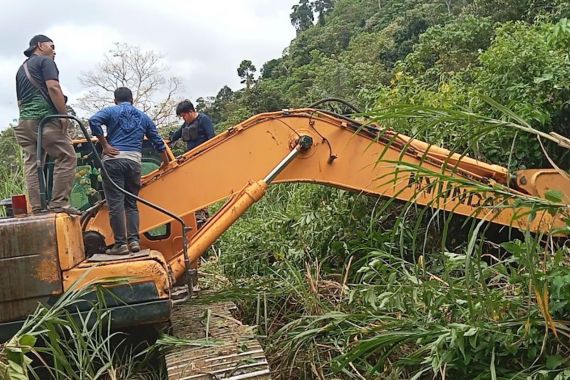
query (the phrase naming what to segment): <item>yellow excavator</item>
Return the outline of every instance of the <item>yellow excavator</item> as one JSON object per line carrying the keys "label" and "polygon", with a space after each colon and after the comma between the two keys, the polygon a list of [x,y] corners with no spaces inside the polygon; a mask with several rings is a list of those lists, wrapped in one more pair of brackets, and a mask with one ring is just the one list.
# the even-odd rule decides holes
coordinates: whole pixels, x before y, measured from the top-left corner
{"label": "yellow excavator", "polygon": [[[144,153],[143,164],[147,169],[139,196],[141,252],[122,256],[105,256],[105,247],[113,243],[107,207],[95,185],[90,192],[77,192],[71,197],[85,209],[82,215],[51,213],[36,215],[21,214],[0,219],[0,339],[4,341],[14,334],[28,314],[32,313],[39,303],[50,304],[78,281],[82,283],[119,276],[127,279],[128,283],[111,288],[117,297],[109,300],[113,324],[118,327],[160,323],[169,320],[172,309],[172,290],[175,284],[188,284],[191,292],[198,259],[244,212],[264,195],[270,185],[291,182],[316,183],[375,196],[388,197],[490,222],[497,226],[540,232],[565,225],[563,216],[544,211],[534,212],[520,205],[519,198],[531,197],[546,198],[549,191],[557,190],[562,195],[564,203],[570,203],[570,180],[556,169],[533,169],[510,173],[503,167],[484,163],[417,140],[376,125],[361,122],[327,111],[308,108],[259,114],[231,128],[192,150],[175,158],[169,149],[170,164],[159,169],[151,154]],[[89,139],[76,143],[79,163],[78,178],[97,182],[98,170],[96,149]],[[195,212],[225,199],[225,204],[201,228],[197,228]],[[499,187],[510,188],[502,195],[488,189]],[[42,200],[49,196],[48,186],[43,185]],[[40,167],[39,176],[45,176]]]}

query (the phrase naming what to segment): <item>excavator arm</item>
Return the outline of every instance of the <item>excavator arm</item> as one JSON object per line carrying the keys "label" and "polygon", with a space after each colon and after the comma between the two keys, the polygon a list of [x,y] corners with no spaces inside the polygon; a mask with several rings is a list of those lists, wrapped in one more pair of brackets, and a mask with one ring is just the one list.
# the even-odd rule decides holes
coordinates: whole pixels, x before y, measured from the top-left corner
{"label": "excavator arm", "polygon": [[[553,170],[530,170],[512,175],[503,167],[484,163],[377,126],[367,125],[336,115],[312,109],[298,109],[257,115],[241,123],[172,161],[167,168],[152,173],[144,178],[140,196],[182,217],[225,199],[229,199],[224,207],[198,232],[191,235],[189,255],[193,261],[254,203],[264,195],[269,184],[293,182],[317,183],[366,194],[393,198],[488,221],[501,225],[534,231],[547,231],[564,223],[559,216],[539,211],[534,218],[529,219],[530,210],[524,207],[517,207],[517,199],[532,196],[544,198],[547,191],[556,189],[562,193],[567,204],[570,193],[570,180]],[[140,233],[146,232],[171,222],[170,218],[140,203]],[[112,243],[112,233],[109,226],[107,209],[104,205],[85,225],[84,230],[96,232],[104,236],[107,244]],[[184,262],[180,251],[166,256],[177,279],[184,271]],[[489,187],[509,187],[510,191],[489,192]]]}

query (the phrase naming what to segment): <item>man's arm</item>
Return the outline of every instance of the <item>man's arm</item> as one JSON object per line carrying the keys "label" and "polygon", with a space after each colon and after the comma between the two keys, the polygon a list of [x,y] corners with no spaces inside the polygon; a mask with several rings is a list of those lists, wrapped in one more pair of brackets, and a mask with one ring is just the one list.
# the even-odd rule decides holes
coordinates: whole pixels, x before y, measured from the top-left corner
{"label": "man's arm", "polygon": [[104,155],[111,156],[115,156],[119,154],[120,152],[118,149],[110,145],[104,135],[98,135],[100,136],[96,136],[98,140],[102,147],[102,151]]}
{"label": "man's arm", "polygon": [[105,109],[99,111],[89,119],[89,126],[93,135],[97,137],[98,140],[102,147],[103,154],[110,156],[115,156],[119,154],[119,150],[110,145],[103,133],[102,125],[104,124],[108,126],[108,121],[110,116],[109,112]]}
{"label": "man's arm", "polygon": [[215,136],[215,132],[212,121],[211,120],[207,115],[203,115],[205,116],[203,119],[203,128],[206,134],[208,140],[214,137]]}
{"label": "man's arm", "polygon": [[182,134],[182,129],[184,125],[184,122],[180,128],[179,128],[174,132],[170,135],[170,143],[171,145],[181,138]]}
{"label": "man's arm", "polygon": [[[163,140],[158,133],[156,126],[151,119],[147,115],[146,122],[145,135],[152,145],[155,150],[162,153],[166,152],[166,146]],[[168,156],[166,156],[167,161],[168,163]]]}
{"label": "man's arm", "polygon": [[41,74],[44,81],[51,101],[59,114],[67,114],[67,108],[65,104],[64,96],[60,86],[59,79],[59,72],[55,63],[51,58],[43,57],[40,62]]}
{"label": "man's arm", "polygon": [[170,163],[169,158],[166,150],[165,150],[161,152],[160,151],[162,160],[161,168],[164,167],[165,167]]}
{"label": "man's arm", "polygon": [[64,96],[60,86],[59,81],[55,80],[46,80],[45,82],[47,87],[48,93],[52,102],[55,107],[58,114],[67,114],[67,108],[65,104]]}

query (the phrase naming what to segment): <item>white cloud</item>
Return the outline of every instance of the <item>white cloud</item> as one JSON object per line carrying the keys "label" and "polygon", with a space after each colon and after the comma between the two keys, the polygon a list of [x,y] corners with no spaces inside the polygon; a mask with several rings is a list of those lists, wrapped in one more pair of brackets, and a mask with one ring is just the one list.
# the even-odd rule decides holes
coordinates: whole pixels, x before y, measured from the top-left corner
{"label": "white cloud", "polygon": [[80,73],[94,69],[105,53],[112,48],[114,42],[124,42],[161,53],[172,74],[182,78],[184,91],[180,95],[191,99],[213,95],[225,84],[233,88],[240,86],[236,70],[242,59],[250,59],[259,69],[266,60],[279,57],[295,34],[289,20],[290,9],[299,0],[211,0],[207,2],[195,0],[136,0],[84,2],[62,0],[58,2],[2,0],[3,11],[0,15],[0,130],[17,116],[14,77],[18,67],[24,58],[23,52],[33,34],[44,33],[54,40],[57,54],[56,61],[60,70],[60,81],[72,104],[85,90],[78,81]]}

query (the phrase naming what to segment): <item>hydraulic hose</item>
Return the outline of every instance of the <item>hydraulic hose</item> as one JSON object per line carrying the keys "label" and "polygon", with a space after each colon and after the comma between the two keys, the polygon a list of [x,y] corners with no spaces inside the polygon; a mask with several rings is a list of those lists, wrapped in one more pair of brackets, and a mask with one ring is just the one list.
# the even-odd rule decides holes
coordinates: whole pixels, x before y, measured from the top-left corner
{"label": "hydraulic hose", "polygon": [[337,98],[326,98],[318,101],[308,106],[308,108],[315,108],[320,105],[326,103],[340,103],[344,105],[352,110],[356,113],[361,113],[361,111],[356,107],[347,101],[343,99]]}

